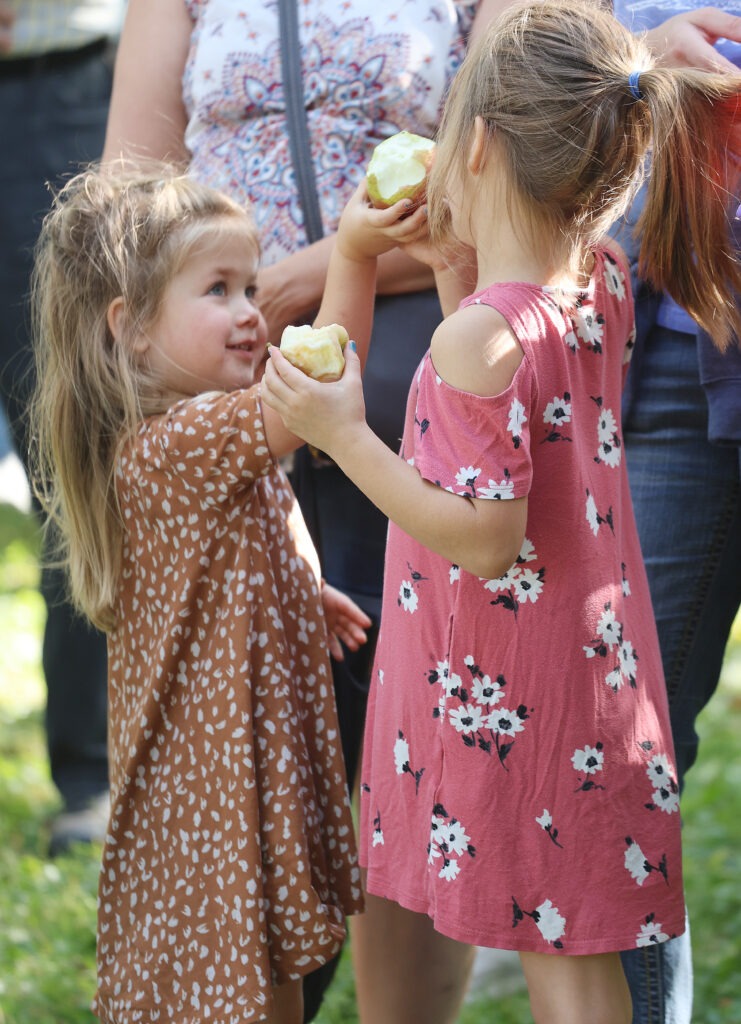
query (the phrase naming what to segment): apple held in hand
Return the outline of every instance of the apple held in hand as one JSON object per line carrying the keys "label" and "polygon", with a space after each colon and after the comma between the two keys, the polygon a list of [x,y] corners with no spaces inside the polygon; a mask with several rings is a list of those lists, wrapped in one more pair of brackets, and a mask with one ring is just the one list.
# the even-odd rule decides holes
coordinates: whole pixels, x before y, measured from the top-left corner
{"label": "apple held in hand", "polygon": [[424,199],[427,175],[431,166],[435,143],[430,139],[404,130],[378,143],[373,152],[366,171],[368,193],[374,207],[387,208],[402,199],[411,199],[416,205]]}
{"label": "apple held in hand", "polygon": [[285,327],[281,338],[280,351],[293,365],[318,381],[325,382],[335,381],[341,377],[344,367],[344,349],[349,340],[347,331],[338,323],[316,328],[306,325]]}

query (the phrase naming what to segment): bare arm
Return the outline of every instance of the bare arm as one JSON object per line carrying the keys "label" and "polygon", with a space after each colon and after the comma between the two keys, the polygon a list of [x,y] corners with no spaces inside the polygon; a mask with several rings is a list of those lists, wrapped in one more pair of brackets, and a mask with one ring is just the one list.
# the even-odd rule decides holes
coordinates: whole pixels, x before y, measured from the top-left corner
{"label": "bare arm", "polygon": [[322,385],[307,378],[288,363],[276,349],[272,349],[264,383],[264,398],[292,427],[329,454],[343,471],[387,517],[425,546],[468,571],[484,578],[499,578],[513,564],[521,548],[527,515],[527,498],[506,501],[472,499],[451,493],[423,479],[417,470],[390,450],[371,430],[365,421],[360,384],[360,365],[355,353],[350,353],[342,380],[334,384]]}
{"label": "bare arm", "polygon": [[117,53],[103,160],[107,161],[123,156],[131,158],[148,157],[186,165],[189,159],[184,143],[186,116],[182,98],[182,76],[188,50],[192,24],[183,0],[129,0]]}
{"label": "bare arm", "polygon": [[[409,204],[402,202],[387,210],[375,210],[370,207],[364,180],[358,187],[343,212],[338,233],[333,239],[321,304],[314,321],[315,327],[338,322],[345,327],[357,349],[357,358],[362,366],[366,361],[372,328],[378,259],[398,244],[411,240],[426,231],[426,218],[422,208],[401,219]],[[292,426],[289,430],[268,397],[266,401],[263,379],[263,413],[269,446],[276,457],[294,450],[300,443]],[[317,384],[299,371],[295,373],[311,384]],[[331,385],[319,383],[320,395]],[[264,313],[263,299],[260,293],[260,303]]]}

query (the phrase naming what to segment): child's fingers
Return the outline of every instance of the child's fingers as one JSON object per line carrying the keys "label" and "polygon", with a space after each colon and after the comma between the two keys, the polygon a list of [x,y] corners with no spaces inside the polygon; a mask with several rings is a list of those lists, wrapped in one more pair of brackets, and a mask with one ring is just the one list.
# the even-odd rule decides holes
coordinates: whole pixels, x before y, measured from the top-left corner
{"label": "child's fingers", "polygon": [[280,412],[280,407],[284,407],[292,392],[290,388],[282,378],[271,357],[267,362],[261,383],[261,393],[264,400],[272,407]]}
{"label": "child's fingers", "polygon": [[337,597],[338,614],[342,617],[342,621],[348,625],[357,624],[361,627],[369,628],[373,622],[370,618],[354,601],[341,591],[336,591]]}
{"label": "child's fingers", "polygon": [[364,629],[354,623],[344,619],[340,619],[335,625],[334,632],[342,641],[348,649],[354,651],[358,650],[361,645],[367,642],[367,635]]}
{"label": "child's fingers", "polygon": [[344,653],[338,637],[333,633],[328,633],[328,646],[330,654],[336,661],[344,661]]}
{"label": "child's fingers", "polygon": [[280,379],[292,390],[297,390],[310,378],[291,364],[289,360],[285,358],[278,346],[270,346],[268,353],[273,369]]}

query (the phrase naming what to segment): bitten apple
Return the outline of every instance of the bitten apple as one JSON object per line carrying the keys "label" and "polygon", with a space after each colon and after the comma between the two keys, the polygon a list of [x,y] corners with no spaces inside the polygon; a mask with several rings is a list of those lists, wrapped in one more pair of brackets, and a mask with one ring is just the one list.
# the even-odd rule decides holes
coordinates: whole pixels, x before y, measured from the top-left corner
{"label": "bitten apple", "polygon": [[387,208],[402,199],[411,199],[414,204],[422,203],[425,193],[427,175],[431,166],[435,143],[431,139],[406,131],[401,131],[378,144],[373,151],[366,172],[368,193],[374,207]]}
{"label": "bitten apple", "polygon": [[347,331],[340,324],[332,324],[312,329],[310,325],[288,326],[284,329],[279,347],[283,354],[293,365],[318,381],[325,382],[335,381],[341,377],[344,367],[344,349],[349,340]]}

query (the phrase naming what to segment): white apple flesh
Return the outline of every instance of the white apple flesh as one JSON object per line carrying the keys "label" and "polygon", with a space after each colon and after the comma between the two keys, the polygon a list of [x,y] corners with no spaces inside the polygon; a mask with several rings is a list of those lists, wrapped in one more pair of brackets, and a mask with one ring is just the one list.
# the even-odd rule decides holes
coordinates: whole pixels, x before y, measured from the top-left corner
{"label": "white apple flesh", "polygon": [[341,377],[344,367],[344,349],[349,339],[346,329],[337,323],[317,328],[306,325],[285,327],[281,338],[280,349],[283,354],[293,365],[318,381],[325,382],[335,381]]}
{"label": "white apple flesh", "polygon": [[409,199],[417,205],[424,199],[428,171],[431,167],[434,143],[431,139],[406,131],[402,131],[386,139],[375,147],[366,171],[368,194],[374,206],[385,209],[402,199]]}

